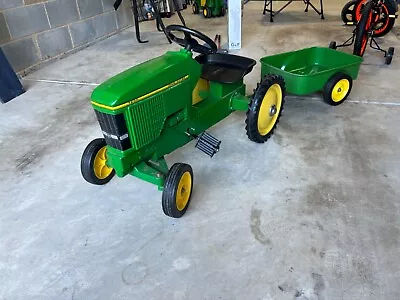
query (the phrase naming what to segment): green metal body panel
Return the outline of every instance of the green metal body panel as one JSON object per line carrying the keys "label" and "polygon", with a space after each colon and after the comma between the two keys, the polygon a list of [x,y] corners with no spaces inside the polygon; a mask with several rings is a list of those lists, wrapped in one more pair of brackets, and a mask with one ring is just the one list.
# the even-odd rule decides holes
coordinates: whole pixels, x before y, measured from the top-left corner
{"label": "green metal body panel", "polygon": [[226,117],[234,110],[247,110],[249,98],[245,96],[245,86],[242,79],[237,83],[227,84],[212,82],[208,83],[208,90],[201,92],[203,100],[192,105],[192,93],[201,76],[201,65],[192,58],[191,52],[184,50],[176,52],[169,52],[159,57],[134,67],[108,80],[95,89],[92,94],[92,105],[96,111],[109,115],[118,115],[123,114],[131,146],[129,149],[121,150],[107,145],[107,164],[115,169],[117,177],[122,177],[130,174],[151,183],[156,184],[162,191],[165,177],[169,170],[163,157],[194,139],[196,135],[200,134]]}
{"label": "green metal body panel", "polygon": [[360,67],[363,60],[361,57],[349,54],[328,48],[320,47],[312,47],[291,52],[288,52],[261,58],[261,73],[262,77],[268,74],[274,74],[281,75],[285,81],[287,92],[296,95],[307,95],[322,90],[329,79],[338,72],[342,72],[350,76],[353,80],[357,79]]}
{"label": "green metal body panel", "polygon": [[[221,10],[224,6],[224,1],[222,0],[206,0],[206,6],[207,6],[210,8],[212,16],[219,16],[221,12]],[[201,3],[203,1],[199,0],[195,0],[195,1],[201,9],[204,9],[205,6],[202,6]]]}

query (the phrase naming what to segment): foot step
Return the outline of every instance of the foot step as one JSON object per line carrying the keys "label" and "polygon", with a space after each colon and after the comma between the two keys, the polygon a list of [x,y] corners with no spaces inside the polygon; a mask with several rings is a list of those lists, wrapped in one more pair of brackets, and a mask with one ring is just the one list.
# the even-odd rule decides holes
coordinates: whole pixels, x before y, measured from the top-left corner
{"label": "foot step", "polygon": [[204,132],[199,135],[197,139],[198,139],[195,147],[211,157],[212,157],[218,152],[220,147],[221,141],[220,141],[211,135],[205,132]]}

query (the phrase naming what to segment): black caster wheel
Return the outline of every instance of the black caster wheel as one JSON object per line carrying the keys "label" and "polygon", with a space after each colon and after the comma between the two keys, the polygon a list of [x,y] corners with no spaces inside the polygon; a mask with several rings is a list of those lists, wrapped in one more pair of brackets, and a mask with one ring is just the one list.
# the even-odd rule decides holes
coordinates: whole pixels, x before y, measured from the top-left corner
{"label": "black caster wheel", "polygon": [[392,47],[391,46],[388,50],[385,61],[385,64],[390,65],[392,61],[394,53],[394,50],[396,50]]}
{"label": "black caster wheel", "polygon": [[329,45],[329,48],[335,50],[337,49],[337,45],[336,41],[331,41]]}

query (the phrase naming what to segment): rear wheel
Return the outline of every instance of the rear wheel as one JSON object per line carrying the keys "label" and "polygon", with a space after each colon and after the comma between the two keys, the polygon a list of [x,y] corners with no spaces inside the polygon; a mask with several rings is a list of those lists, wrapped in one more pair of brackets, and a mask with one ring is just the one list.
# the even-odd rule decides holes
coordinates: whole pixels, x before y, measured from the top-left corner
{"label": "rear wheel", "polygon": [[347,25],[355,25],[356,23],[356,18],[355,9],[359,1],[360,0],[353,0],[349,2],[343,7],[341,14],[342,21]]}
{"label": "rear wheel", "polygon": [[270,138],[278,123],[283,110],[285,94],[285,85],[283,77],[276,75],[267,75],[262,81],[256,90],[252,99],[249,105],[249,108],[247,112],[246,127],[246,131],[249,139],[258,143],[264,143]]}
{"label": "rear wheel", "polygon": [[328,81],[325,86],[323,91],[323,95],[324,101],[330,105],[335,106],[339,105],[345,101],[349,95],[351,91],[352,87],[352,78],[346,74],[342,73],[338,73],[331,77]]}
{"label": "rear wheel", "polygon": [[92,184],[99,185],[103,185],[107,183],[112,179],[115,174],[115,170],[107,165],[107,150],[106,143],[104,138],[98,138],[89,143],[85,149],[82,156],[81,161],[81,172],[84,179],[88,182]]}
{"label": "rear wheel", "polygon": [[[395,18],[389,18],[389,15],[396,15],[396,8],[389,1],[385,1],[376,6],[377,10],[374,21],[375,23],[373,35],[375,37],[381,37],[385,35],[390,32],[393,27],[395,23]],[[366,0],[360,1],[356,6],[355,11],[355,22],[361,21],[362,15],[363,15],[363,11],[366,6]]]}
{"label": "rear wheel", "polygon": [[372,10],[373,2],[368,2],[364,7],[362,11],[362,15],[360,20],[356,28],[356,34],[355,43],[354,47],[353,54],[362,57],[364,54],[368,43],[369,37],[369,32],[371,28],[372,18],[373,17]]}
{"label": "rear wheel", "polygon": [[225,16],[226,12],[226,11],[225,7],[221,7],[221,10],[219,16]]}
{"label": "rear wheel", "polygon": [[379,5],[378,9],[378,13],[376,23],[374,27],[374,33],[373,33],[375,37],[381,37],[385,35],[391,31],[395,23],[395,18],[390,18],[389,15],[393,15],[397,12],[396,11],[395,9],[389,9],[389,3],[384,3],[384,2]]}
{"label": "rear wheel", "polygon": [[189,205],[193,187],[193,172],[191,166],[187,164],[181,163],[175,163],[170,169],[167,176],[164,186],[162,197],[162,206],[164,214],[170,217],[175,218],[179,218],[183,216],[187,209]]}

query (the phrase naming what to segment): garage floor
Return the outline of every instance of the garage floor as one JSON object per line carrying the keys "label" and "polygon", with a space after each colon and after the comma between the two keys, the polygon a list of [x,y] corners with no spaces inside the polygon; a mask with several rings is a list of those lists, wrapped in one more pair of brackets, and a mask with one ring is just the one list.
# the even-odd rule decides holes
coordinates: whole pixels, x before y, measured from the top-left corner
{"label": "garage floor", "polygon": [[[132,177],[116,178],[106,186],[92,186],[83,180],[80,173],[80,157],[88,142],[102,135],[88,100],[94,85],[127,68],[179,46],[169,44],[151,23],[146,23],[144,36],[150,40],[149,44],[137,45],[132,28],[68,57],[45,66],[24,79],[28,92],[0,108],[0,146],[2,150],[0,198],[0,299],[291,299],[400,299],[400,174],[399,133],[400,121],[399,76],[400,56],[395,56],[391,66],[386,66],[380,53],[369,49],[349,100],[335,109],[323,103],[319,94],[304,98],[287,97],[284,115],[273,138],[263,146],[250,142],[244,133],[244,113],[235,113],[211,129],[211,133],[223,141],[221,151],[212,159],[195,149],[192,143],[167,156],[169,164],[180,161],[191,164],[194,170],[195,188],[190,208],[182,220],[164,217],[161,208],[161,193],[153,186]],[[239,53],[257,60],[263,56],[315,45],[327,46],[331,40],[345,41],[351,30],[340,25],[339,14],[344,1],[326,0],[326,20],[322,21],[313,13],[303,14],[300,4],[295,4],[271,25],[262,13],[262,2],[251,2],[244,7],[243,48]],[[219,32],[226,39],[226,18],[218,18],[205,21],[201,16],[193,16],[188,9],[185,13],[188,25],[213,36]],[[399,28],[380,41],[383,47],[395,46],[400,50]],[[246,78],[249,93],[259,80],[260,64]]]}

